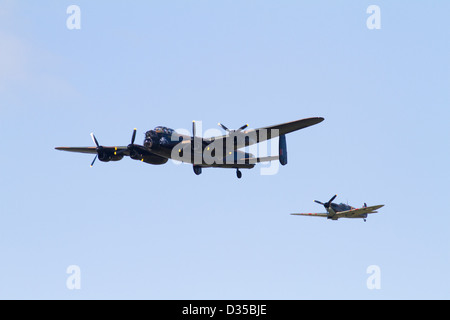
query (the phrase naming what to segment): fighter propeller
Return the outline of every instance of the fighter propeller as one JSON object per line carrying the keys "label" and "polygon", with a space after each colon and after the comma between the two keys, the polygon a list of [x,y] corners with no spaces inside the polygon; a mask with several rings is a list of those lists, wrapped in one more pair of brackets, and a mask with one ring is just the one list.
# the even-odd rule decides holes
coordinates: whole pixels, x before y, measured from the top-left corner
{"label": "fighter propeller", "polygon": [[334,195],[328,202],[324,203],[320,202],[321,201],[314,200],[314,202],[315,202],[322,205],[327,209],[329,208],[331,204],[335,199],[337,196],[338,195]]}

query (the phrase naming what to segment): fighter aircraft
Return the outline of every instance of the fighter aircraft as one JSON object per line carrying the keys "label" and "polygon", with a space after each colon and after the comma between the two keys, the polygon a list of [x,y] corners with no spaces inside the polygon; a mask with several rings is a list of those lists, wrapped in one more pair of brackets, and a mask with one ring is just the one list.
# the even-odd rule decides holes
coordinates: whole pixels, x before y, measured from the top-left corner
{"label": "fighter aircraft", "polygon": [[338,195],[334,195],[329,201],[325,203],[315,200],[315,202],[324,206],[328,213],[294,213],[290,215],[308,216],[323,217],[333,220],[337,220],[341,218],[363,218],[365,223],[368,214],[377,213],[376,209],[377,210],[383,207],[385,205],[379,205],[368,207],[365,202],[363,208],[355,208],[343,203],[338,204],[332,203]]}
{"label": "fighter aircraft", "polygon": [[[172,159],[191,164],[196,175],[200,175],[203,168],[235,168],[238,179],[242,177],[241,169],[252,169],[257,163],[278,160],[283,165],[287,165],[287,151],[286,134],[320,123],[324,118],[314,117],[262,128],[245,130],[249,125],[243,126],[236,130],[231,130],[219,123],[220,127],[226,131],[227,135],[209,138],[204,138],[196,136],[196,124],[194,120],[192,126],[193,136],[179,134],[174,130],[163,126],[159,126],[152,130],[146,132],[143,145],[135,144],[137,129],[133,131],[131,142],[128,146],[117,146],[107,147],[100,145],[94,134],[90,134],[96,147],[56,147],[57,150],[81,153],[96,154],[90,166],[92,167],[97,159],[103,162],[116,161],[122,160],[123,156],[128,156],[132,159],[155,165],[161,165]],[[238,150],[270,139],[279,137],[279,152],[278,156],[257,157],[247,152]]]}

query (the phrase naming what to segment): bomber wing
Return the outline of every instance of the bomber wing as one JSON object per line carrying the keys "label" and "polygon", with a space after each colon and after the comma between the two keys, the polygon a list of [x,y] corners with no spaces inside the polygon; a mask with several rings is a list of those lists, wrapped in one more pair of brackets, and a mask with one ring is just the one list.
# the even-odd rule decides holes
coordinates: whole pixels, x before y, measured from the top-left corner
{"label": "bomber wing", "polygon": [[[97,154],[97,148],[95,147],[56,147],[55,149],[57,150],[71,152],[80,153],[93,154]],[[129,151],[128,153],[127,147],[121,146],[117,147],[103,147],[104,150],[109,152],[112,153],[120,151],[121,154],[129,156]]]}
{"label": "bomber wing", "polygon": [[250,163],[254,163],[269,162],[279,160],[279,156],[269,156],[265,157],[255,157],[241,158],[240,161],[248,162]]}
{"label": "bomber wing", "polygon": [[167,158],[156,155],[144,146],[134,144],[136,136],[137,129],[134,129],[131,142],[128,146],[115,146],[109,147],[101,146],[92,132],[91,137],[96,147],[55,147],[56,150],[71,152],[91,154],[97,154],[91,164],[92,167],[97,158],[101,161],[105,162],[122,160],[124,156],[128,156],[133,159],[152,164],[162,164],[167,162]]}
{"label": "bomber wing", "polygon": [[234,146],[235,150],[271,139],[283,135],[299,130],[318,124],[325,119],[321,117],[313,117],[271,126],[261,128],[235,132],[228,135],[216,137],[210,139],[211,143],[221,143],[222,146],[227,146],[227,142]]}

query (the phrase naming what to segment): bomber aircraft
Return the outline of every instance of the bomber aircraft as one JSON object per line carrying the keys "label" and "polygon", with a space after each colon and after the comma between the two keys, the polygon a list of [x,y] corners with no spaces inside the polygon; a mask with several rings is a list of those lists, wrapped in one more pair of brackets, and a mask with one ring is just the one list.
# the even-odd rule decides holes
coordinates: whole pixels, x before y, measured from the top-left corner
{"label": "bomber aircraft", "polygon": [[365,202],[363,208],[355,208],[343,203],[338,204],[332,203],[338,195],[334,195],[329,201],[325,203],[315,200],[315,202],[324,206],[328,213],[292,213],[291,215],[309,216],[322,217],[333,220],[337,220],[341,218],[363,218],[365,223],[368,214],[377,213],[376,209],[377,210],[383,207],[385,205],[381,205],[371,206],[369,208]]}
{"label": "bomber aircraft", "polygon": [[[237,178],[243,177],[240,169],[252,169],[257,163],[278,160],[283,165],[287,165],[287,151],[286,134],[320,123],[324,118],[314,117],[262,128],[245,130],[249,125],[243,126],[236,130],[231,130],[219,123],[220,127],[226,131],[227,135],[209,138],[204,138],[196,136],[196,124],[194,120],[192,126],[193,136],[179,134],[174,130],[163,126],[159,126],[152,130],[146,132],[143,145],[135,144],[136,128],[133,132],[131,142],[128,146],[113,146],[109,147],[101,145],[92,132],[91,136],[96,147],[56,147],[57,150],[81,153],[96,154],[90,166],[92,167],[97,157],[101,162],[120,161],[124,156],[128,156],[132,159],[155,165],[161,165],[172,159],[191,164],[196,175],[200,175],[203,168],[229,168],[236,169]],[[279,137],[279,152],[278,156],[256,157],[249,153],[239,150],[248,146],[271,139]]]}

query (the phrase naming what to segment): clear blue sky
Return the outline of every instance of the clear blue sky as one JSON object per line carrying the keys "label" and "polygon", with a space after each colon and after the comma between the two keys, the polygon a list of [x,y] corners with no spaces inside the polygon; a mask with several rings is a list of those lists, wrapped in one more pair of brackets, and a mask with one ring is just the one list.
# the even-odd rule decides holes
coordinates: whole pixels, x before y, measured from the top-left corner
{"label": "clear blue sky", "polygon": [[[449,179],[450,55],[449,1],[132,1],[0,1],[0,127],[1,145],[0,170],[0,298],[79,299],[109,298],[186,299],[450,299]],[[117,163],[98,163],[90,169],[91,156],[54,151],[55,146],[92,146],[89,134],[93,131],[103,145],[128,145],[134,127],[138,128],[139,143],[145,131],[158,125],[190,129],[191,120],[203,120],[203,128],[216,128],[219,121],[233,128],[249,123],[254,128],[314,116],[326,118],[322,124],[288,135],[289,164],[273,176],[261,176],[259,167],[236,179],[234,170],[210,169],[195,177],[191,166],[169,163],[159,168],[127,159]],[[326,200],[337,193],[340,200],[355,206],[385,204],[380,213],[369,217],[367,224],[359,220],[328,221],[314,218],[289,216],[291,212],[323,211],[313,200]],[[73,3],[81,7],[81,30],[66,29],[66,8]],[[81,269],[81,290],[66,289],[66,267],[77,264]],[[377,4],[381,10],[381,30],[369,30],[366,25],[368,5]],[[376,264],[381,270],[381,290],[368,290],[366,268]]]}

